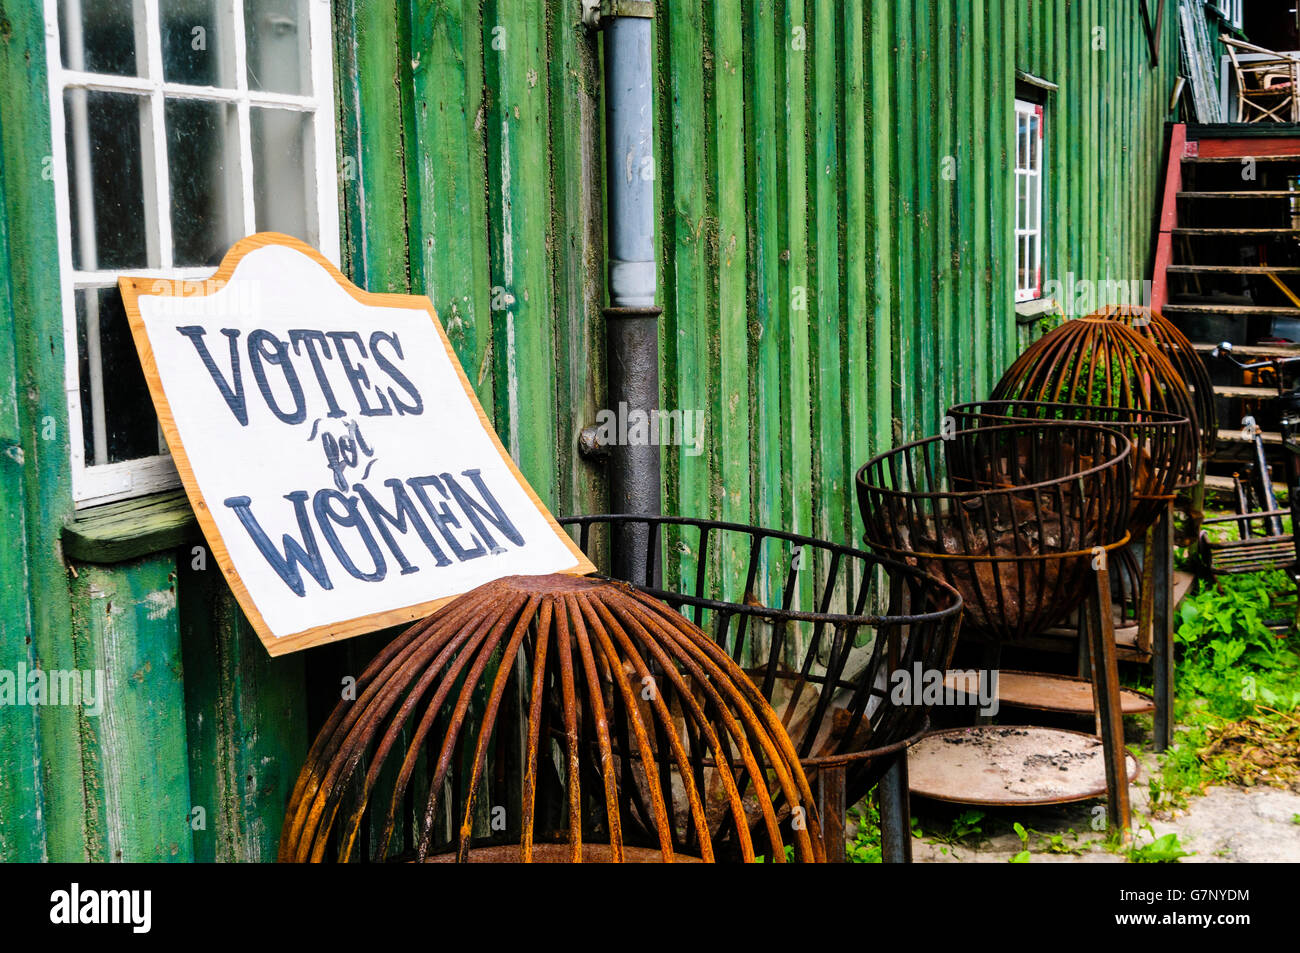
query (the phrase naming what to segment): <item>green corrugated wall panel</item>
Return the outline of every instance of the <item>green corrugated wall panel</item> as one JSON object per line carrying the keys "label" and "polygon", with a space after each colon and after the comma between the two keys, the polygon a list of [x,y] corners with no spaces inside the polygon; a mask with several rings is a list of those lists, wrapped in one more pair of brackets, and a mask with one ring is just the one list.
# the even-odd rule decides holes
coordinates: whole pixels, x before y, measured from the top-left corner
{"label": "green corrugated wall panel", "polygon": [[[85,564],[74,568],[72,645],[75,649],[75,667],[83,681],[81,706],[76,707],[85,782],[86,859],[104,861],[181,861],[193,859],[184,680],[179,631],[175,558],[167,553],[110,568]],[[103,687],[102,710],[96,715],[83,683],[92,676]]]}

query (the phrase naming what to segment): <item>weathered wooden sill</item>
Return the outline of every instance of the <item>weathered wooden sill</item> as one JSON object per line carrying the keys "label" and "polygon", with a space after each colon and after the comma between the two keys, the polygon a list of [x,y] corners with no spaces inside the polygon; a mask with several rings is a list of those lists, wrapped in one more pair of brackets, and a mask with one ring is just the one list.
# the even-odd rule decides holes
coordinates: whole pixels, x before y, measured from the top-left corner
{"label": "weathered wooden sill", "polygon": [[72,522],[65,525],[62,535],[64,553],[67,558],[94,563],[120,563],[203,540],[191,507],[183,490],[176,489],[81,510]]}

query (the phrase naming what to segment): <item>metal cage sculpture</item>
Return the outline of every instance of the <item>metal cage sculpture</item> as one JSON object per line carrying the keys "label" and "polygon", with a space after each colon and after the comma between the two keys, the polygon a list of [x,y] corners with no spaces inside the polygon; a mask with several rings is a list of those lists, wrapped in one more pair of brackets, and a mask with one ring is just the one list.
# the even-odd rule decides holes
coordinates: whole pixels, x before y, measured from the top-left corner
{"label": "metal cage sculpture", "polygon": [[356,683],[357,699],[339,703],[317,736],[291,795],[278,856],[285,861],[374,859],[536,861],[722,859],[714,845],[727,844],[728,859],[785,861],[788,835],[796,860],[821,862],[825,857],[814,799],[792,743],[760,692],[721,648],[679,613],[625,584],[588,576],[510,576],[479,587],[405,630],[376,656]]}
{"label": "metal cage sculpture", "polygon": [[1130,442],[1122,433],[1096,425],[1055,421],[1030,421],[956,431],[910,443],[873,457],[856,474],[856,489],[869,547],[915,566],[955,587],[964,601],[967,630],[990,642],[1019,641],[1036,635],[1065,618],[1085,598],[1087,578],[1098,549],[1112,551],[1127,543],[1130,508]]}
{"label": "metal cage sculpture", "polygon": [[[919,737],[928,726],[928,707],[918,700],[891,698],[892,673],[945,669],[956,644],[962,601],[954,588],[911,567],[865,551],[801,535],[728,522],[668,516],[595,515],[561,518],[558,522],[577,532],[578,546],[592,558],[617,526],[643,526],[644,550],[634,555],[652,580],[660,558],[677,557],[684,565],[675,588],[647,587],[646,592],[687,615],[742,667],[781,716],[809,777],[824,767],[844,768],[847,804],[854,804],[869,792],[888,766],[888,757]],[[719,571],[723,559],[741,570],[731,573]]]}
{"label": "metal cage sculpture", "polygon": [[[1186,383],[1167,357],[1147,338],[1119,320],[1095,315],[1066,321],[1026,348],[995,386],[990,399],[1092,405],[1167,412],[1194,422],[1198,419]],[[1196,482],[1195,471],[1182,486]]]}
{"label": "metal cage sculpture", "polygon": [[1176,370],[1184,383],[1192,403],[1193,417],[1192,421],[1201,462],[1207,461],[1215,452],[1217,440],[1217,413],[1213,386],[1207,367],[1191,343],[1175,325],[1157,311],[1136,305],[1111,305],[1094,312],[1096,317],[1119,321],[1134,330],[1154,345]]}

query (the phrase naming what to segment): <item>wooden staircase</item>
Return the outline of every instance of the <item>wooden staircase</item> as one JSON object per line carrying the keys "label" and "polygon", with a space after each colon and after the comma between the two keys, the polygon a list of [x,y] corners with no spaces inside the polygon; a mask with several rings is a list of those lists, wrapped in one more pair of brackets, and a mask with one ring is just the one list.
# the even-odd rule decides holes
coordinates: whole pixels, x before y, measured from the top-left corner
{"label": "wooden staircase", "polygon": [[1300,219],[1300,194],[1288,188],[1288,176],[1300,176],[1300,138],[1291,126],[1282,135],[1239,137],[1230,128],[1209,132],[1176,124],[1172,129],[1151,304],[1179,327],[1205,359],[1215,386],[1219,441],[1211,472],[1230,484],[1230,475],[1250,453],[1250,442],[1243,436],[1241,421],[1249,415],[1264,429],[1266,447],[1280,447],[1277,416],[1269,400],[1277,393],[1272,381],[1210,357],[1211,350],[1222,341],[1231,341],[1238,359],[1300,353],[1300,308],[1292,296],[1300,300],[1300,232],[1291,229],[1291,203],[1294,198]]}

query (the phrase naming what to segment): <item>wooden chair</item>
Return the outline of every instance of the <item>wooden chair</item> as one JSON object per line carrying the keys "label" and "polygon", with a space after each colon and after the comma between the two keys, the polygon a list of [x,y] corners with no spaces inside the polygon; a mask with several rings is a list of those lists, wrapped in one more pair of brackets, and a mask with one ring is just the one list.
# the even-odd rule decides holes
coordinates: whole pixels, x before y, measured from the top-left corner
{"label": "wooden chair", "polygon": [[[1295,91],[1300,80],[1300,59],[1239,40],[1223,33],[1219,38],[1225,46],[1231,61],[1237,84],[1237,108],[1236,123],[1251,123],[1267,121],[1283,123],[1297,121],[1300,117]],[[1238,51],[1266,57],[1243,62],[1238,57]]]}

